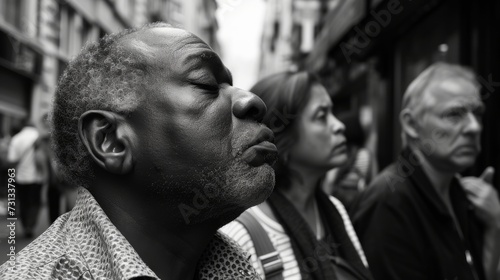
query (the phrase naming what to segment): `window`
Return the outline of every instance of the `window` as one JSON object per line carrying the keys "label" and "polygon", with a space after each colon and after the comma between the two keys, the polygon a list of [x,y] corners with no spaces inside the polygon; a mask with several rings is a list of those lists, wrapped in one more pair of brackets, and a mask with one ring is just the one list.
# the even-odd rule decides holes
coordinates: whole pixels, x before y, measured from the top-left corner
{"label": "window", "polygon": [[70,7],[65,5],[61,5],[59,15],[60,13],[60,23],[59,44],[59,48],[62,53],[68,56],[74,56],[79,52],[83,45],[87,40],[91,39],[92,33],[92,28],[91,24],[84,19],[81,15],[77,13]]}
{"label": "window", "polygon": [[96,38],[95,38],[93,30],[93,27],[87,20],[83,19],[82,24],[82,38],[81,40],[83,45],[90,41],[95,41]]}
{"label": "window", "polygon": [[4,19],[7,22],[19,29],[23,28],[22,27],[22,16],[21,12],[22,4],[23,1],[17,0],[4,0],[0,1],[0,9],[1,15]]}
{"label": "window", "polygon": [[69,44],[69,55],[72,56],[76,55],[80,50],[82,46],[82,33],[83,35],[82,17],[78,14],[74,14],[76,13],[72,12],[68,15],[70,15],[69,36],[68,36],[70,41]]}
{"label": "window", "polygon": [[58,44],[59,48],[64,54],[68,54],[69,52],[69,37],[70,31],[69,14],[68,7],[64,5],[60,5],[59,13],[60,19],[60,25],[59,40]]}

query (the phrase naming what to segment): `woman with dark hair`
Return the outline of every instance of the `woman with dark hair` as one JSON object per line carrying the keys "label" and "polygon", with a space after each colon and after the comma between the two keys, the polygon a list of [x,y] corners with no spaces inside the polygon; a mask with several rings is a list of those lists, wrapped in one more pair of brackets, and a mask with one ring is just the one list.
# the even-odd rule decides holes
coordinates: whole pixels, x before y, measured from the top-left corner
{"label": "woman with dark hair", "polygon": [[275,133],[275,143],[279,152],[279,157],[274,167],[276,175],[276,183],[274,192],[267,201],[246,211],[240,218],[221,229],[235,240],[248,252],[255,267],[264,279],[371,279],[363,252],[344,207],[337,199],[328,196],[320,189],[321,181],[327,171],[345,163],[347,159],[343,124],[332,114],[333,105],[327,92],[316,77],[306,72],[287,72],[270,76],[258,82],[251,90],[265,102],[268,109],[263,121]]}

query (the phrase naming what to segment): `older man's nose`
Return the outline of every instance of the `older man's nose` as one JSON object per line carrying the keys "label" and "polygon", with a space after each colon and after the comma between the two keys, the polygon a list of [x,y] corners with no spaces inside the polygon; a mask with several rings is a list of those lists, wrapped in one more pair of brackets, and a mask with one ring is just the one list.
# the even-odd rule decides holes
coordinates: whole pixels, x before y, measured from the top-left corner
{"label": "older man's nose", "polygon": [[465,127],[465,132],[470,133],[477,133],[481,132],[482,128],[482,125],[479,118],[474,114],[472,112],[468,112],[467,115],[467,123]]}
{"label": "older man's nose", "polygon": [[247,91],[240,90],[234,94],[233,99],[234,100],[232,110],[233,108],[233,114],[237,117],[241,119],[251,119],[259,122],[263,122],[262,121],[267,111],[267,108],[264,102],[259,97],[252,93]]}

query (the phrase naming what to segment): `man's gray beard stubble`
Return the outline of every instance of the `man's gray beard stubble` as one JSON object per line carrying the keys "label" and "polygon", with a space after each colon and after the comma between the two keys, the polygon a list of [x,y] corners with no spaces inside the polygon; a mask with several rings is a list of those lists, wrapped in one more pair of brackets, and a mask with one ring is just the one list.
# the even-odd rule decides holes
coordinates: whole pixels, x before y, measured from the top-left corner
{"label": "man's gray beard stubble", "polygon": [[[153,184],[151,189],[154,194],[159,196],[165,204],[165,209],[171,209],[174,211],[169,214],[177,215],[180,222],[185,222],[179,210],[179,205],[183,204],[196,209],[200,213],[190,216],[190,224],[197,224],[209,221],[214,221],[223,225],[239,216],[246,209],[262,202],[271,194],[274,186],[274,170],[267,164],[257,167],[252,167],[237,158],[216,168],[206,168],[198,173],[202,176],[194,176],[200,179],[186,180],[186,176],[173,175],[165,176],[157,183]],[[196,207],[195,197],[200,199],[200,195],[208,201],[207,205],[201,209]]]}

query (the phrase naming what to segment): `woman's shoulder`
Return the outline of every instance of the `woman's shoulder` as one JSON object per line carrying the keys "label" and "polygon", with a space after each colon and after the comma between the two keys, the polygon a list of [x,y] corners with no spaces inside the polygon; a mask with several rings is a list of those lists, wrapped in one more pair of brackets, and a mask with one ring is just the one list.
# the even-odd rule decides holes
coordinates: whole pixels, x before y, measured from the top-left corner
{"label": "woman's shoulder", "polygon": [[[268,234],[284,234],[285,232],[283,228],[274,215],[271,209],[267,203],[262,203],[262,204],[252,207],[246,210],[243,215],[249,215],[259,223],[264,229]],[[248,235],[248,230],[246,227],[250,225],[245,224],[245,220],[240,216],[220,229],[230,236],[237,236],[243,235],[243,231]]]}

